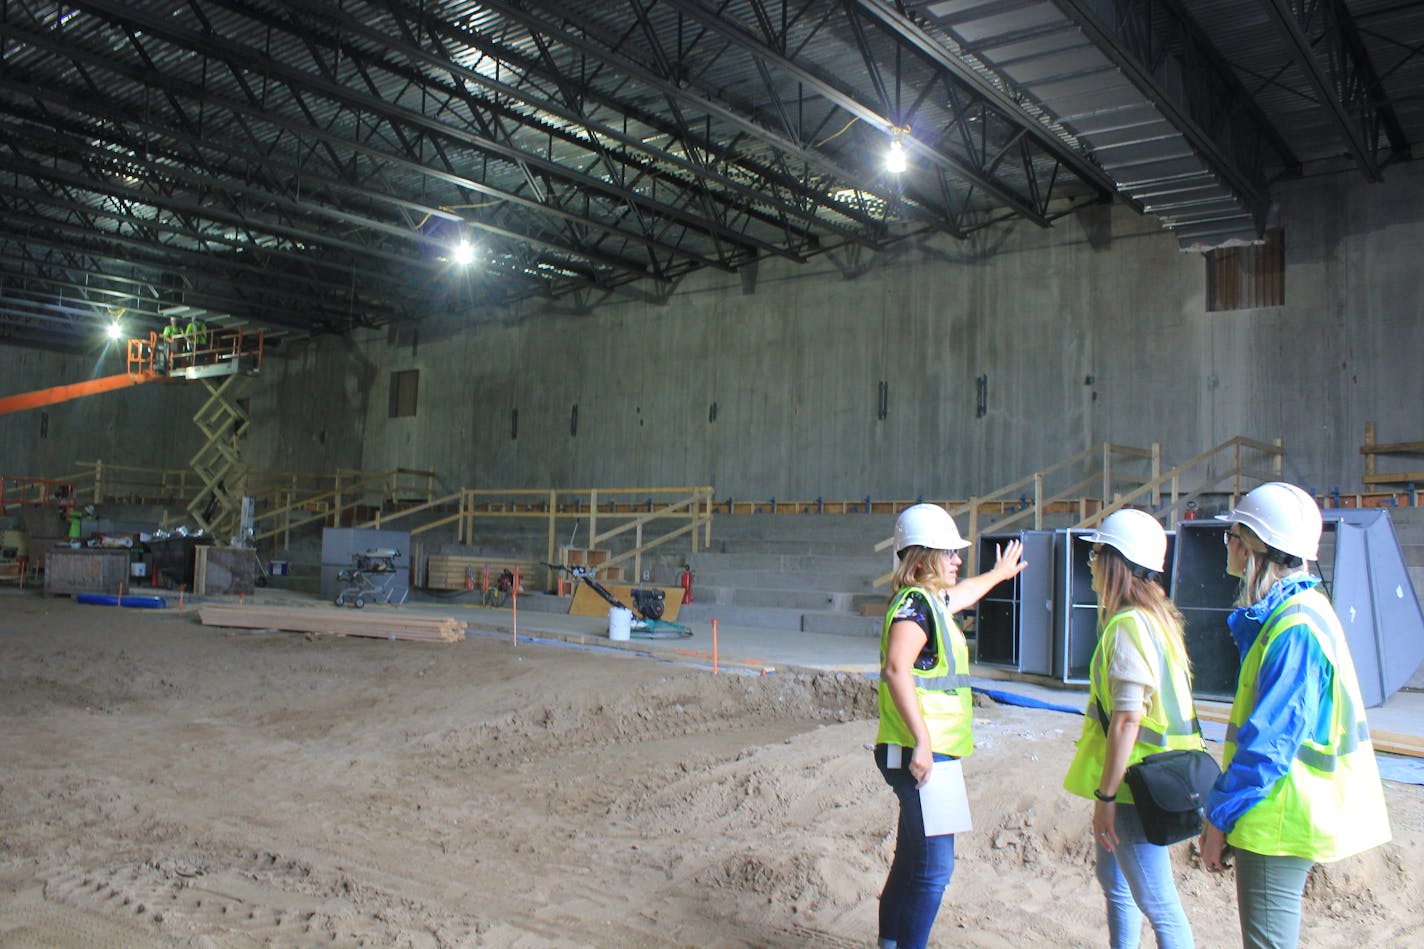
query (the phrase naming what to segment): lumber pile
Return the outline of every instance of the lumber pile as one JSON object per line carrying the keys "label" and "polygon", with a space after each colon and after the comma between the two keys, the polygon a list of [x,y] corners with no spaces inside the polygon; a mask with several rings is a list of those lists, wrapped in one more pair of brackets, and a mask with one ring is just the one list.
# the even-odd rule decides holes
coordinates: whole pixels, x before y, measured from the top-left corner
{"label": "lumber pile", "polygon": [[201,607],[199,614],[202,625],[255,629],[273,629],[343,636],[355,636],[433,642],[455,642],[465,639],[463,624],[454,618],[404,613],[391,610],[359,610],[331,607],[234,606],[213,605]]}
{"label": "lumber pile", "polygon": [[488,575],[488,584],[496,584],[503,569],[519,572],[522,588],[537,587],[542,580],[545,569],[538,561],[526,561],[476,556],[440,555],[429,555],[425,570],[425,588],[433,590],[448,590],[483,589]]}
{"label": "lumber pile", "polygon": [[[1371,729],[1370,733],[1372,748],[1378,752],[1424,759],[1424,738],[1405,734]],[[1202,720],[1223,723],[1228,721],[1230,706],[1223,704],[1198,702],[1197,707],[1198,718]]]}

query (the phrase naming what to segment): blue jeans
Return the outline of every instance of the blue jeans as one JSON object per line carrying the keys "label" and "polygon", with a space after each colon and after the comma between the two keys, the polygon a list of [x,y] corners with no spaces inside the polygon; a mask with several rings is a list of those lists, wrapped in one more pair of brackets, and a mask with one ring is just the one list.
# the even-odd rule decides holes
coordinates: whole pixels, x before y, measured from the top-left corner
{"label": "blue jeans", "polygon": [[[899,799],[900,807],[894,858],[881,895],[879,910],[879,949],[924,949],[943,897],[954,868],[954,835],[926,837],[919,793],[914,779],[906,767],[891,769],[886,767],[886,745],[876,745],[875,761],[887,783]],[[934,754],[935,761],[951,760],[949,755]],[[906,749],[903,763],[908,764],[910,751]]]}
{"label": "blue jeans", "polygon": [[1151,924],[1160,949],[1194,949],[1193,935],[1180,903],[1174,880],[1168,847],[1147,843],[1136,808],[1130,804],[1116,804],[1115,829],[1119,841],[1116,850],[1110,853],[1097,844],[1096,876],[1106,896],[1110,943],[1111,949],[1135,949],[1139,945],[1142,919],[1145,914]]}
{"label": "blue jeans", "polygon": [[1298,944],[1303,889],[1313,861],[1302,857],[1264,855],[1238,849],[1235,852],[1236,878],[1242,945],[1248,949],[1294,949]]}

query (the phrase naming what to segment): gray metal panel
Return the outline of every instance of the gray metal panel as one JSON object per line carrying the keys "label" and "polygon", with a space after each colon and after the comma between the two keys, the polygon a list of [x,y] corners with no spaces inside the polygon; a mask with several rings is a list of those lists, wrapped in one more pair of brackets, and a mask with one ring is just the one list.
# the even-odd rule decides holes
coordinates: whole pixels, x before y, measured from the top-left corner
{"label": "gray metal panel", "polygon": [[1087,681],[1091,659],[1097,640],[1097,606],[1086,557],[1090,546],[1083,539],[1093,532],[1089,530],[1069,529],[1054,532],[1054,577],[1053,592],[1054,610],[1053,675],[1066,683],[1082,683]]}
{"label": "gray metal panel", "polygon": [[1368,707],[1380,705],[1407,683],[1424,658],[1424,616],[1387,509],[1337,509],[1323,512],[1327,530],[1335,535],[1331,597],[1345,631],[1356,668],[1363,699]]}
{"label": "gray metal panel", "polygon": [[1384,700],[1377,626],[1371,582],[1371,568],[1367,528],[1342,522],[1337,525],[1335,543],[1335,568],[1331,594],[1332,604],[1343,628],[1356,671],[1362,697],[1367,708],[1378,705]]}
{"label": "gray metal panel", "polygon": [[393,548],[400,552],[394,561],[399,571],[392,602],[403,602],[409,587],[410,547],[410,533],[405,531],[347,528],[323,528],[322,544],[321,596],[331,601],[345,585],[337,578],[340,570],[352,568],[354,555],[373,549]]}
{"label": "gray metal panel", "polygon": [[1053,531],[1029,530],[1021,534],[1027,565],[1018,578],[1018,658],[1020,671],[1031,674],[1050,675],[1053,669]]}

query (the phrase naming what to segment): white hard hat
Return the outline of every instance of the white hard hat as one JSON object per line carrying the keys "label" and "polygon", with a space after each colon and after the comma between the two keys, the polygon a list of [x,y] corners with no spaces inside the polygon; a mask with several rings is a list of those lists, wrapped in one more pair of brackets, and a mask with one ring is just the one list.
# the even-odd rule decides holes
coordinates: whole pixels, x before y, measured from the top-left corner
{"label": "white hard hat", "polygon": [[1129,562],[1144,569],[1160,573],[1164,571],[1167,545],[1167,537],[1161,524],[1151,515],[1141,510],[1126,508],[1112,513],[1100,523],[1097,530],[1086,538],[1089,543],[1106,545],[1113,548]]}
{"label": "white hard hat", "polygon": [[897,518],[894,535],[896,554],[908,547],[916,545],[939,550],[955,550],[968,547],[970,543],[962,538],[953,519],[945,509],[935,504],[921,503],[905,509]]}
{"label": "white hard hat", "polygon": [[1269,482],[1254,488],[1243,497],[1236,508],[1217,518],[1246,526],[1271,548],[1304,560],[1317,560],[1323,521],[1319,507],[1309,494],[1297,486],[1282,482]]}

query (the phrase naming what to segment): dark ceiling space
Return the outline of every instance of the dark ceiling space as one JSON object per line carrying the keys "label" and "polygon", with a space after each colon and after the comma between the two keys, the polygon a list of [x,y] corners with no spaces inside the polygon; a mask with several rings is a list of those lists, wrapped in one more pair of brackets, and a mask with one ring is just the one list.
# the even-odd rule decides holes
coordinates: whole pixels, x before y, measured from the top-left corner
{"label": "dark ceiling space", "polygon": [[[132,336],[158,329],[170,313],[262,328],[273,341],[462,314],[536,298],[583,310],[610,300],[666,300],[687,273],[709,267],[732,273],[770,256],[796,261],[839,248],[870,252],[929,233],[961,238],[1012,219],[1043,227],[1087,204],[1118,200],[1155,215],[1189,248],[1258,237],[1272,220],[1273,185],[1285,177],[1341,171],[1379,181],[1424,135],[1424,4],[1394,0],[978,0],[890,3],[867,0],[571,0],[264,2],[257,0],[0,2],[0,344],[86,352],[115,317]],[[906,171],[885,170],[892,139],[904,148]],[[461,238],[475,253],[468,266],[451,259]]]}

